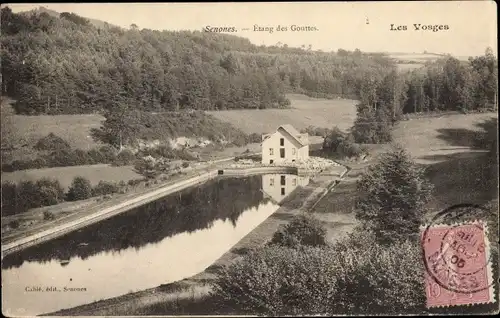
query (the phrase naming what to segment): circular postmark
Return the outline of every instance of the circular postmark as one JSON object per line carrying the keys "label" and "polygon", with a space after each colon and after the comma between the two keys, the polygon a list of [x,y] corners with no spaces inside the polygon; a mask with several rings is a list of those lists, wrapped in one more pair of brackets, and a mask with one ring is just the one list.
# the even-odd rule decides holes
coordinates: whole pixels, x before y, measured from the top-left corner
{"label": "circular postmark", "polygon": [[464,294],[476,293],[490,288],[494,281],[488,277],[488,266],[492,258],[487,249],[487,238],[484,223],[476,221],[489,213],[486,209],[478,205],[470,204],[458,204],[450,207],[438,213],[423,230],[421,243],[425,268],[427,273],[439,286],[453,292]]}

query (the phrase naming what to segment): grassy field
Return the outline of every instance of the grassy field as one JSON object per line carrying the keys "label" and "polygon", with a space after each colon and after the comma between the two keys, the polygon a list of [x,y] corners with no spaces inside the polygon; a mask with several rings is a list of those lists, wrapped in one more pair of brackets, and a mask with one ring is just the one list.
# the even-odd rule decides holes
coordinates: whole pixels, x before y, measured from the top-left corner
{"label": "grassy field", "polygon": [[400,122],[394,133],[395,141],[405,146],[416,162],[424,164],[426,168],[426,173],[431,182],[435,186],[434,199],[429,205],[429,210],[439,210],[455,204],[466,203],[484,204],[489,201],[498,197],[498,192],[491,184],[492,177],[490,167],[487,161],[487,150],[479,148],[475,143],[476,138],[485,132],[482,127],[489,120],[496,119],[496,131],[498,131],[498,115],[493,113],[484,114],[450,115],[434,118],[423,118]]}
{"label": "grassy field", "polygon": [[[394,59],[398,62],[397,64],[399,71],[409,71],[420,68],[427,62],[434,61],[439,58],[443,58],[445,56],[440,54],[426,53],[399,53],[393,52],[395,53],[388,53],[389,57]],[[455,58],[463,61],[467,61],[468,56],[455,56]]]}
{"label": "grassy field", "polygon": [[[483,133],[482,125],[489,120],[499,118],[495,113],[486,114],[452,115],[430,118],[421,118],[400,122],[394,131],[395,142],[405,147],[414,160],[425,167],[427,177],[434,186],[433,198],[428,205],[428,212],[432,214],[454,204],[465,203],[483,204],[498,197],[497,189],[491,186],[491,172],[487,161],[486,150],[478,148],[474,143],[477,136]],[[345,180],[319,202],[315,208],[314,215],[319,219],[323,221],[327,228],[329,240],[333,240],[341,234],[348,232],[355,226],[357,222],[354,216],[354,205],[356,192],[355,181],[368,166],[377,160],[377,155],[391,149],[391,145],[369,145],[371,156],[369,161],[355,164],[348,163],[353,169]]]}
{"label": "grassy field", "polygon": [[479,114],[471,114],[465,115],[459,114],[428,118],[422,118],[399,122],[393,134],[395,142],[403,145],[418,162],[425,163],[430,163],[437,160],[431,156],[442,155],[449,155],[462,152],[471,152],[472,140],[475,131],[479,132],[482,129],[478,125],[489,119],[499,117],[494,113],[481,113]]}
{"label": "grassy field", "polygon": [[333,100],[312,98],[298,94],[291,94],[287,96],[291,101],[291,109],[240,110],[232,110],[208,112],[219,119],[228,122],[247,133],[266,133],[273,132],[279,126],[283,124],[290,124],[299,130],[307,127],[311,125],[318,127],[331,128],[337,125],[340,129],[345,130],[351,127],[354,121],[356,115],[356,111],[355,107],[356,101],[352,100],[338,99]]}
{"label": "grassy field", "polygon": [[[32,146],[41,138],[51,133],[64,138],[72,147],[82,149],[87,149],[96,145],[95,141],[90,136],[90,129],[99,127],[104,117],[92,114],[86,115],[56,115],[52,116],[46,115],[33,116],[17,115],[12,112],[10,104],[12,100],[2,100],[2,133],[6,133],[2,138],[2,148],[13,145],[24,148]],[[3,141],[7,142],[6,146]]]}
{"label": "grassy field", "polygon": [[79,176],[85,176],[93,185],[97,185],[100,180],[118,182],[124,180],[126,183],[128,180],[142,178],[142,176],[134,172],[132,166],[125,166],[115,167],[104,164],[99,164],[97,165],[63,167],[36,169],[23,170],[12,172],[5,172],[1,174],[2,182],[9,181],[17,182],[23,180],[31,180],[35,181],[44,178],[54,178],[58,180],[64,188],[69,188],[74,177]]}
{"label": "grassy field", "polygon": [[57,115],[53,116],[45,115],[33,116],[17,115],[13,113],[11,105],[12,100],[6,99],[2,99],[1,109],[2,143],[2,161],[6,162],[17,159],[24,159],[35,158],[38,153],[33,147],[39,139],[46,136],[51,133],[63,138],[74,148],[88,150],[98,145],[90,135],[91,128],[99,128],[104,117],[92,114],[86,115]]}

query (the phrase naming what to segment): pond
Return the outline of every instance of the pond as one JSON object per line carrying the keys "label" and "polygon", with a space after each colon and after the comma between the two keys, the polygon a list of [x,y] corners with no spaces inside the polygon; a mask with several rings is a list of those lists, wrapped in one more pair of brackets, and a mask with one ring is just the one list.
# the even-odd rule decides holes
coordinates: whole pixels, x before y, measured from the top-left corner
{"label": "pond", "polygon": [[7,256],[2,261],[2,292],[3,312],[9,315],[38,315],[93,302],[181,280],[203,271],[246,235],[278,209],[280,202],[298,186],[307,184],[309,179],[292,175],[263,175],[243,178],[219,178],[211,180],[199,186],[187,189],[56,239]]}

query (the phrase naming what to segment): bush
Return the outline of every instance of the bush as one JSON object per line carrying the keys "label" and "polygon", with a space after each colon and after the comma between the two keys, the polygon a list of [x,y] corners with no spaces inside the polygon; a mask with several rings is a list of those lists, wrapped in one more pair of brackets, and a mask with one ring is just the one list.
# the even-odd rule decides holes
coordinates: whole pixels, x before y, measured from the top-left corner
{"label": "bush", "polygon": [[308,315],[383,314],[422,313],[425,309],[425,293],[422,276],[423,269],[418,244],[403,242],[399,246],[384,247],[372,242],[369,237],[363,233],[359,237],[346,239],[330,247],[305,247],[298,249],[292,249],[273,246],[249,253],[243,259],[220,271],[217,276],[212,293],[220,307],[229,306],[234,312],[257,315]]}
{"label": "bush", "polygon": [[149,179],[151,179],[157,177],[161,172],[161,168],[157,166],[157,164],[153,161],[142,158],[137,160],[134,165],[134,171],[140,174]]}
{"label": "bush", "polygon": [[71,148],[68,142],[52,133],[49,133],[48,135],[42,138],[36,143],[34,147],[36,150],[47,151],[69,150]]}
{"label": "bush", "polygon": [[366,148],[356,143],[352,134],[347,134],[343,132],[338,128],[334,127],[325,138],[323,144],[323,149],[331,153],[335,154],[341,158],[354,158],[359,157],[366,152]]}
{"label": "bush", "polygon": [[261,135],[256,133],[251,133],[253,134],[248,135],[248,143],[260,143],[262,141],[262,137]]}
{"label": "bush", "polygon": [[37,189],[38,194],[38,198],[37,206],[43,206],[54,205],[64,201],[64,190],[60,184],[58,180],[53,180],[46,178],[42,178],[36,182],[35,186]]}
{"label": "bush", "polygon": [[46,220],[52,220],[56,217],[55,216],[51,211],[44,211],[43,215],[43,219]]}
{"label": "bush", "polygon": [[113,163],[114,166],[123,166],[133,164],[136,159],[136,157],[132,151],[125,149],[118,153],[118,154],[114,160]]}
{"label": "bush", "polygon": [[47,167],[47,161],[43,158],[37,158],[33,160],[15,160],[9,164],[10,163],[2,164],[2,171],[5,172],[11,172],[20,170],[33,169],[38,169],[42,168]]}
{"label": "bush", "polygon": [[397,147],[393,151],[383,154],[378,163],[370,166],[367,171],[357,182],[358,197],[356,203],[356,216],[364,225],[366,229],[374,231],[377,240],[382,243],[390,243],[412,237],[418,241],[419,226],[421,225],[424,214],[424,205],[430,200],[432,185],[425,177],[423,169],[413,162],[404,149]]}
{"label": "bush", "polygon": [[92,149],[88,151],[89,160],[90,160],[94,163],[101,163],[105,164],[110,163],[114,161],[116,156],[115,153],[115,149],[109,146],[103,146],[97,149]]}
{"label": "bush", "polygon": [[13,229],[15,229],[19,228],[20,224],[19,220],[13,220],[9,222],[9,227]]}
{"label": "bush", "polygon": [[323,144],[323,149],[327,150],[333,153],[337,152],[337,149],[340,144],[345,140],[346,136],[346,134],[337,127],[334,127],[334,128],[330,130],[328,134],[325,138]]}
{"label": "bush", "polygon": [[71,186],[68,192],[67,197],[68,201],[74,201],[87,199],[91,197],[92,195],[92,186],[89,180],[83,177],[79,176],[74,178]]}
{"label": "bush", "polygon": [[3,172],[11,172],[15,171],[14,168],[11,163],[4,163],[3,165],[2,163],[1,170]]}
{"label": "bush", "polygon": [[40,201],[36,185],[33,181],[29,180],[26,180],[19,182],[17,187],[18,199],[17,203],[18,207],[17,213],[21,213],[26,211],[32,208],[40,207]]}
{"label": "bush", "polygon": [[220,270],[214,283],[212,294],[221,307],[229,307],[240,314],[259,315],[294,315],[302,313],[328,313],[330,305],[335,301],[331,296],[336,288],[334,278],[336,269],[332,258],[333,254],[323,249],[312,247],[300,249],[292,249],[272,246],[256,251],[251,251],[240,261]]}
{"label": "bush", "polygon": [[230,144],[231,144],[237,147],[241,147],[247,144],[248,139],[249,138],[242,134],[240,134],[236,136],[231,136]]}
{"label": "bush", "polygon": [[98,151],[99,151],[101,157],[102,157],[101,163],[111,163],[114,159],[116,155],[116,149],[111,146],[107,145],[103,145],[105,146],[101,146]]}
{"label": "bush", "polygon": [[158,158],[176,159],[187,160],[194,160],[197,158],[186,150],[174,149],[167,145],[161,145],[157,147],[145,149],[140,151],[137,157],[143,157],[150,156],[157,159]]}
{"label": "bush", "polygon": [[[100,163],[106,164],[115,161],[115,152],[111,147],[104,146],[99,149],[94,149],[87,151],[79,149],[74,150],[70,149],[62,148],[56,150],[47,155],[31,160],[14,160],[11,164],[2,164],[2,172],[9,172],[30,169],[38,169],[48,167],[60,167],[82,165],[88,165]],[[120,165],[125,165],[129,164],[133,161],[130,155],[126,153],[121,155],[116,161]]]}
{"label": "bush", "polygon": [[306,128],[301,130],[301,133],[307,133],[311,136],[316,136],[325,137],[329,135],[330,131],[328,128],[326,128],[316,127],[311,125]]}
{"label": "bush", "polygon": [[59,150],[53,152],[47,157],[47,161],[50,167],[56,167],[73,166],[78,165],[85,164],[85,155],[82,154],[81,149],[78,153],[72,150]]}
{"label": "bush", "polygon": [[64,200],[64,191],[60,184],[57,180],[53,180],[46,178],[44,178],[34,182],[30,180],[21,181],[17,185],[11,182],[2,183],[2,215],[11,215],[21,213],[33,208],[57,204]]}
{"label": "bush", "polygon": [[356,158],[361,157],[365,152],[366,154],[366,148],[361,145],[354,143],[348,139],[346,139],[341,142],[340,143],[337,148],[337,154],[342,157],[352,158]]}
{"label": "bush", "polygon": [[425,312],[425,288],[422,273],[425,271],[421,256],[420,240],[401,240],[400,244],[387,246],[376,243],[376,235],[372,232],[367,232],[360,228],[356,228],[348,237],[336,243],[333,248],[340,265],[336,274],[337,285],[345,289],[337,290],[338,312],[352,312],[362,314],[387,314],[391,315],[404,314],[416,314]]}
{"label": "bush", "polygon": [[188,168],[190,166],[189,162],[183,162],[182,165],[183,168]]}
{"label": "bush", "polygon": [[12,182],[8,181],[3,183],[2,182],[1,191],[2,199],[2,203],[1,210],[2,216],[7,216],[12,215],[18,213],[19,200],[22,199],[19,197],[17,185]]}
{"label": "bush", "polygon": [[336,290],[335,300],[337,313],[369,314],[386,314],[390,315],[405,314],[416,314],[425,312],[425,288],[422,274],[425,270],[422,262],[419,241],[406,240],[402,241],[398,245],[384,246],[376,243],[376,237],[370,232],[366,232],[358,228],[347,238],[336,243],[332,249],[337,259],[336,285],[342,287]]}
{"label": "bush", "polygon": [[115,193],[119,192],[120,188],[116,183],[104,181],[101,180],[96,187],[93,188],[92,193],[95,196],[106,195]]}
{"label": "bush", "polygon": [[144,180],[142,179],[132,179],[128,181],[128,185],[131,186],[136,186],[142,182]]}
{"label": "bush", "polygon": [[326,245],[326,230],[321,223],[321,222],[311,216],[304,214],[296,216],[290,223],[280,228],[273,236],[269,244],[274,245],[278,245],[280,246],[294,248],[305,245],[310,246],[322,246]]}

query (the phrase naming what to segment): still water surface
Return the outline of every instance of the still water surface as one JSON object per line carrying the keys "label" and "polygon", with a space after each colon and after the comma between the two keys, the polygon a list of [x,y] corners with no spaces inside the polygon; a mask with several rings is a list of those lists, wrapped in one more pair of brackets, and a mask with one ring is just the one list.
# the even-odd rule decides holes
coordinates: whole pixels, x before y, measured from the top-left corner
{"label": "still water surface", "polygon": [[295,176],[266,175],[244,178],[225,178],[212,180],[200,186],[190,188],[59,238],[8,256],[2,260],[2,307],[5,315],[38,315],[76,306],[180,280],[200,272],[209,266],[247,234],[279,208],[279,203],[299,185],[306,185],[308,180]]}

